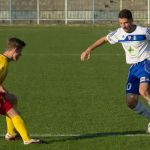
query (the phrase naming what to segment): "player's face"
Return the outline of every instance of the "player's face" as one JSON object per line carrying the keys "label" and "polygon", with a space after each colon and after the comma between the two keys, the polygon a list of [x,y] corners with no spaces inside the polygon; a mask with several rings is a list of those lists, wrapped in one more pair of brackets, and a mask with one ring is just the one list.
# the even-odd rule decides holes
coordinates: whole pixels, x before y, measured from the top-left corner
{"label": "player's face", "polygon": [[132,23],[133,21],[126,18],[119,18],[119,20],[118,20],[121,28],[126,32],[128,33],[132,31],[132,28],[133,24]]}
{"label": "player's face", "polygon": [[19,48],[18,50],[17,48],[13,54],[12,59],[15,61],[17,61],[21,55],[22,51],[22,48]]}

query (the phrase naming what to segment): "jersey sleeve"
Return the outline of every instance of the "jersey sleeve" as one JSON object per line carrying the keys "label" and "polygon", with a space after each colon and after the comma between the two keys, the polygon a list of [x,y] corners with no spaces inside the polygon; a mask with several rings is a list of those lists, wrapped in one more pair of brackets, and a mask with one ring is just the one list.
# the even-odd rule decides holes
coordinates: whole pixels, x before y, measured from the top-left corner
{"label": "jersey sleeve", "polygon": [[146,29],[146,37],[149,41],[150,39],[150,28],[148,26]]}
{"label": "jersey sleeve", "polygon": [[110,32],[106,37],[108,41],[110,44],[114,44],[118,42],[117,33],[117,29],[116,31]]}

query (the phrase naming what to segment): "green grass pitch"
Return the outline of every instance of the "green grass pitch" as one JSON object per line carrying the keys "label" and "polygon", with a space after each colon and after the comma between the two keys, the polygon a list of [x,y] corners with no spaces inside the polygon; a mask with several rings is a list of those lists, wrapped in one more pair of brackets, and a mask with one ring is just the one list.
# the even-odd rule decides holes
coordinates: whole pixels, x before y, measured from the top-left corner
{"label": "green grass pitch", "polygon": [[0,27],[0,42],[1,52],[5,46],[5,42],[7,38],[16,36],[25,40],[27,44],[27,46],[23,52],[22,56],[18,62],[12,62],[9,67],[8,77],[4,83],[7,89],[18,96],[18,108],[26,121],[29,130],[32,135],[46,141],[48,144],[24,146],[21,141],[13,142],[8,142],[4,141],[2,135],[5,135],[5,118],[1,116],[0,121],[0,149],[3,150],[58,150],[144,150],[149,149],[150,141],[150,137],[144,134],[146,130],[148,121],[127,108],[125,101],[125,87],[128,69],[129,66],[125,64],[124,53],[120,44],[112,45],[107,44],[96,49],[93,53],[91,61],[80,62],[80,53],[97,39],[114,29],[114,27],[108,26],[56,26],[38,27],[30,26],[26,27],[20,26],[11,26],[7,27]]}

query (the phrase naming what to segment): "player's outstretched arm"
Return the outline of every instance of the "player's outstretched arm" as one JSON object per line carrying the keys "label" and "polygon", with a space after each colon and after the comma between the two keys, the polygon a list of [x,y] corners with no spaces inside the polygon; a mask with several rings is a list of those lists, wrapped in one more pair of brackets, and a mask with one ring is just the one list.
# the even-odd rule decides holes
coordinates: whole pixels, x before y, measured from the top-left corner
{"label": "player's outstretched arm", "polygon": [[80,57],[81,61],[84,61],[85,59],[86,57],[88,61],[91,57],[91,51],[99,46],[103,45],[105,43],[108,41],[105,35],[104,37],[102,37],[95,42],[95,43],[90,46],[84,51],[82,53]]}

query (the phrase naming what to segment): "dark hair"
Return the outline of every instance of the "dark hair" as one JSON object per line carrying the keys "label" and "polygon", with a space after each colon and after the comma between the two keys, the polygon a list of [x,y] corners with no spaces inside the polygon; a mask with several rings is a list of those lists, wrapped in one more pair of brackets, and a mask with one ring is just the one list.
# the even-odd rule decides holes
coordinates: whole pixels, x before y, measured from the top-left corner
{"label": "dark hair", "polygon": [[129,20],[133,20],[132,14],[130,10],[126,9],[124,9],[120,11],[118,17],[119,18],[127,18]]}
{"label": "dark hair", "polygon": [[16,49],[21,48],[22,48],[26,46],[25,42],[17,38],[13,37],[11,38],[9,38],[7,44],[7,49],[18,48]]}

